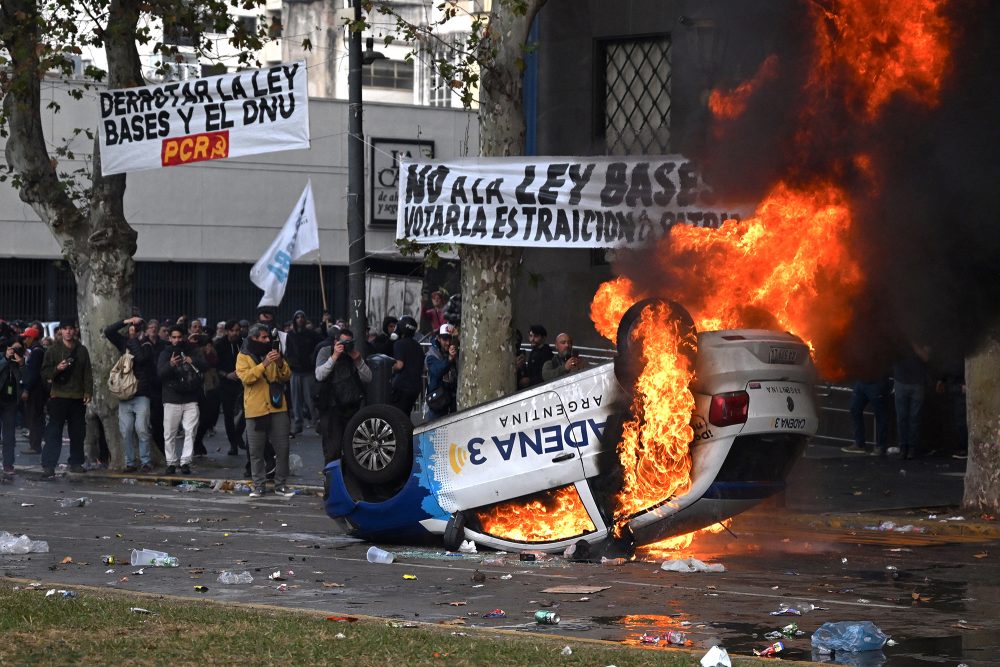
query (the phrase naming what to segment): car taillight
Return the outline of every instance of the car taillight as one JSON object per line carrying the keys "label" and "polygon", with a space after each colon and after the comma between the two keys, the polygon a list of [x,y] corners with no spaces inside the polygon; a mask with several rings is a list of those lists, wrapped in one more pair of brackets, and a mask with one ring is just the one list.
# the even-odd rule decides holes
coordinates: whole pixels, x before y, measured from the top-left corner
{"label": "car taillight", "polygon": [[709,412],[709,422],[716,426],[722,427],[746,422],[748,417],[749,399],[748,393],[744,391],[738,391],[713,396]]}

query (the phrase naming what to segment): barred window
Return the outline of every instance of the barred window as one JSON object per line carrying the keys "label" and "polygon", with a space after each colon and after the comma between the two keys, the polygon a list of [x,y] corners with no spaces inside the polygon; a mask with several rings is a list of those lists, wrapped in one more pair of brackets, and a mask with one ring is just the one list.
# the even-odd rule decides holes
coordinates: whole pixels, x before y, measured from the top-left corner
{"label": "barred window", "polygon": [[598,43],[598,71],[595,133],[605,140],[607,154],[614,155],[647,154],[663,154],[670,152],[671,72],[669,36],[662,35],[649,37],[607,40]]}

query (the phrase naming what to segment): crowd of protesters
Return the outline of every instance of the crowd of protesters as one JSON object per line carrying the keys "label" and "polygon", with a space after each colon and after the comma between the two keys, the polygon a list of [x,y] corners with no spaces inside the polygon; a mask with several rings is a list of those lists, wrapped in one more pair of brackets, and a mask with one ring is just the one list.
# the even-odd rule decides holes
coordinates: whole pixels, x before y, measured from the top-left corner
{"label": "crowd of protesters", "polygon": [[[259,307],[255,321],[230,319],[210,327],[200,318],[147,319],[138,315],[106,324],[102,335],[128,363],[129,391],[118,396],[118,425],[124,452],[124,472],[138,474],[160,473],[153,461],[162,461],[165,475],[190,475],[196,458],[208,454],[204,443],[222,416],[230,456],[246,456],[245,474],[253,480],[253,497],[260,497],[271,478],[276,493],[284,493],[288,472],[289,440],[310,429],[321,435],[325,462],[340,458],[346,424],[364,404],[373,373],[345,320],[324,315],[315,321],[300,309],[280,328],[274,307]],[[96,382],[109,382],[108,378],[95,378],[88,348],[81,342],[75,321],[60,321],[53,337],[44,336],[41,322],[0,322],[0,438],[3,444],[3,475],[14,475],[15,430],[19,421],[27,439],[26,454],[40,454],[43,479],[54,479],[62,451],[64,429],[69,435],[68,471],[82,474],[89,467],[108,463],[106,443],[97,461],[85,459],[87,410]],[[410,417],[434,419],[457,410],[461,297],[447,298],[433,291],[419,321],[411,316],[385,318],[379,331],[366,331],[366,355],[379,354],[388,357],[391,379],[386,402]],[[585,367],[566,332],[557,335],[553,353],[542,325],[529,328],[529,350],[516,356],[517,388],[522,389]],[[112,381],[122,362],[112,370]]]}

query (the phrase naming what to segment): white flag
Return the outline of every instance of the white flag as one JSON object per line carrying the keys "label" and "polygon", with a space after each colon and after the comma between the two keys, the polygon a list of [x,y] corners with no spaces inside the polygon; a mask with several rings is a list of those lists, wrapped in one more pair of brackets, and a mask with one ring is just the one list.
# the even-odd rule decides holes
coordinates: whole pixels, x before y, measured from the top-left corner
{"label": "white flag", "polygon": [[263,290],[264,294],[258,306],[278,306],[282,300],[288,279],[291,263],[309,252],[319,249],[318,229],[310,180],[293,211],[278,235],[264,254],[252,268],[250,274],[251,281]]}

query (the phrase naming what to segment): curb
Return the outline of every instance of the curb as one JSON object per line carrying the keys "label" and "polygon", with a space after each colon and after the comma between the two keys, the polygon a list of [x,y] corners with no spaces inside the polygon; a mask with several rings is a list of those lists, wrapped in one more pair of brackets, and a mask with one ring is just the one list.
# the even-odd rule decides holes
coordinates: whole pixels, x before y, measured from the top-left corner
{"label": "curb", "polygon": [[[67,480],[76,481],[90,480],[101,481],[114,481],[135,480],[135,484],[160,484],[172,486],[176,486],[186,482],[196,482],[200,484],[206,484],[210,487],[217,482],[230,482],[234,484],[250,484],[251,480],[241,477],[234,478],[222,477],[209,477],[194,475],[184,475],[132,474],[120,473],[104,470],[91,470],[84,473],[65,473],[62,477]],[[287,483],[288,488],[299,490],[306,494],[322,495],[323,487],[318,485]],[[37,479],[41,477],[41,472],[34,468],[16,467],[17,474],[23,478],[32,479]],[[233,493],[235,491],[229,490],[221,492]]]}
{"label": "curb", "polygon": [[[1000,522],[971,517],[960,520],[947,520],[952,516],[965,516],[959,508],[942,508],[936,520],[928,518],[929,511],[922,511],[918,516],[914,510],[901,509],[898,513],[879,512],[825,513],[818,514],[796,513],[771,514],[767,516],[744,516],[742,521],[737,516],[737,526],[773,529],[775,525],[796,527],[813,530],[822,530],[869,535],[925,537],[961,538],[965,541],[980,540],[1000,540]],[[877,528],[891,521],[896,527],[912,526],[914,530],[906,531]]]}

